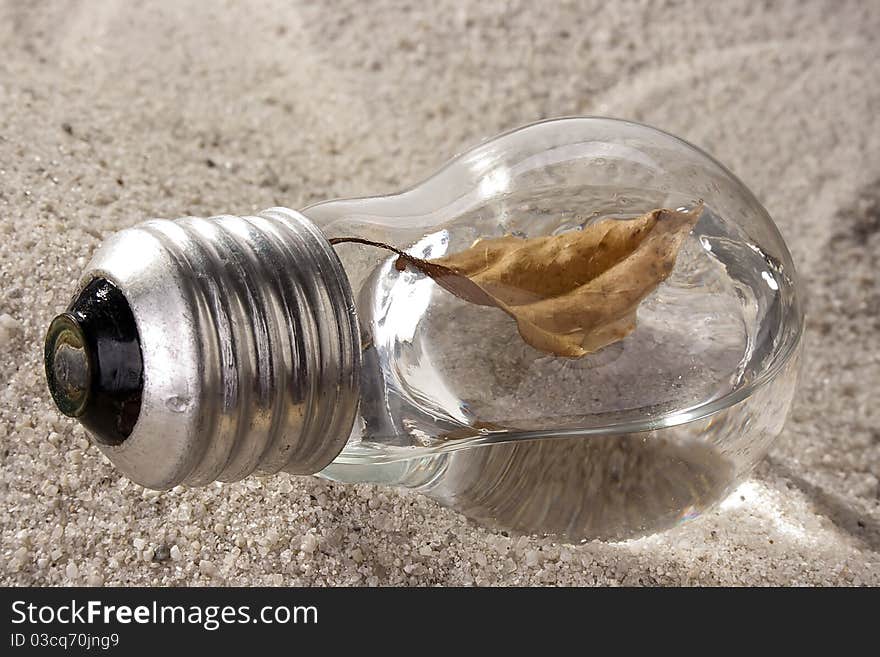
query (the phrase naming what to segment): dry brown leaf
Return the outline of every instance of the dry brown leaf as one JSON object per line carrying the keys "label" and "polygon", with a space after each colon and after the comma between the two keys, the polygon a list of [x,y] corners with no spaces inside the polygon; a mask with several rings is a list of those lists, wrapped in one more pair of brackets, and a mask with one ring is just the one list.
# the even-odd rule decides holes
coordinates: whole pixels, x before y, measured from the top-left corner
{"label": "dry brown leaf", "polygon": [[565,357],[580,357],[620,340],[635,329],[637,305],[670,274],[682,243],[699,218],[703,208],[701,204],[687,211],[657,209],[637,218],[625,220],[605,219],[580,230],[549,236],[530,238],[505,237],[481,239],[464,251],[433,260],[421,260],[387,245],[354,238],[337,238],[333,243],[352,241],[391,249],[399,255],[397,267],[400,271],[409,265],[435,280],[440,286],[468,302],[501,309],[516,320],[519,332],[525,342],[539,350]]}

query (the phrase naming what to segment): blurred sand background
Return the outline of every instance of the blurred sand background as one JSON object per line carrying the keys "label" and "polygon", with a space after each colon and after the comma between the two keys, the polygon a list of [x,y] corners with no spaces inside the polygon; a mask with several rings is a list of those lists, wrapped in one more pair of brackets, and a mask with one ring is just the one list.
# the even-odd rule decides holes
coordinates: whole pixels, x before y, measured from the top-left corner
{"label": "blurred sand background", "polygon": [[[880,2],[678,2],[416,2],[344,0],[325,2],[94,1],[30,2],[2,0],[0,9],[0,584],[749,584],[880,584],[880,272]],[[73,422],[56,414],[45,387],[41,362],[42,336],[50,318],[65,305],[80,269],[104,236],[147,217],[249,213],[278,204],[296,208],[324,198],[389,192],[421,179],[458,151],[490,135],[544,117],[575,114],[611,115],[650,123],[704,147],[738,174],[776,218],[807,284],[809,317],[802,385],[784,435],[752,478],[716,510],[672,532],[628,543],[567,546],[536,537],[512,537],[486,530],[420,496],[367,486],[345,486],[285,475],[161,494],[146,491],[118,475]]]}

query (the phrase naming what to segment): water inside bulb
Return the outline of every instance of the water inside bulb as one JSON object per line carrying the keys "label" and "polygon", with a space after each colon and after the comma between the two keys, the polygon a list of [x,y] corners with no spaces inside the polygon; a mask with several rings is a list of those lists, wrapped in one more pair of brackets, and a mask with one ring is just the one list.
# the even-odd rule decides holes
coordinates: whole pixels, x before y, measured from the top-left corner
{"label": "water inside bulb", "polygon": [[[705,426],[652,434],[647,423],[657,428],[745,386],[762,372],[764,357],[773,350],[789,285],[781,266],[750,241],[743,231],[708,206],[682,246],[672,274],[639,305],[637,328],[624,339],[582,358],[564,358],[536,350],[521,339],[513,319],[500,310],[471,304],[448,293],[418,271],[395,269],[395,257],[382,255],[355,290],[364,338],[361,417],[347,447],[323,475],[339,480],[367,479],[405,484],[490,525],[524,531],[538,531],[571,537],[623,538],[666,527],[693,516],[724,495],[750,455],[728,431],[721,440],[707,439]],[[539,213],[540,197],[506,198],[506,205],[522,208],[521,222],[512,215],[492,226],[490,234],[531,236],[579,230],[602,218],[630,219],[656,206],[656,195],[603,189],[578,190],[579,202],[591,209],[584,218]],[[464,249],[480,235],[466,217],[456,224],[425,234],[407,252],[429,260]],[[359,258],[343,251],[343,262]]]}

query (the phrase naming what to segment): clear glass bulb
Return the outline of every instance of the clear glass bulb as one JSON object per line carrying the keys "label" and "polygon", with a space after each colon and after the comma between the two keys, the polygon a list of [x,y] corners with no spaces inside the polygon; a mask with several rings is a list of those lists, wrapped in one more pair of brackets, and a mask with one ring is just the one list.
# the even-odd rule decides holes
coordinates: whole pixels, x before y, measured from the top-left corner
{"label": "clear glass bulb", "polygon": [[[110,458],[134,480],[155,487],[238,479],[255,471],[315,472],[334,481],[383,483],[412,488],[485,523],[521,531],[554,533],[572,539],[629,537],[669,527],[720,501],[758,462],[782,428],[795,388],[803,320],[799,287],[789,252],[765,210],[736,178],[702,151],[661,131],[633,123],[599,118],[567,118],[537,123],[492,139],[454,159],[428,180],[394,196],[329,201],[295,212],[278,208],[256,217],[154,221],[102,246],[82,280],[79,299],[97,279],[119,288],[131,307],[144,361],[138,367],[118,368],[114,384],[83,383],[86,371],[101,372],[99,351],[114,355],[114,339],[131,353],[130,339],[91,336],[90,317],[73,307],[50,332],[46,355],[50,387],[63,412],[80,417]],[[704,211],[680,250],[672,273],[638,305],[636,329],[623,339],[579,359],[553,355],[528,345],[507,313],[460,299],[414,268],[396,268],[397,255],[365,244],[327,243],[327,238],[353,237],[391,245],[426,260],[467,250],[478,238],[546,236],[581,230],[604,218],[629,219],[658,208],[688,208],[702,201]],[[122,436],[132,417],[132,384],[140,375],[143,385],[136,425]],[[83,410],[85,397],[103,404],[101,413]]]}

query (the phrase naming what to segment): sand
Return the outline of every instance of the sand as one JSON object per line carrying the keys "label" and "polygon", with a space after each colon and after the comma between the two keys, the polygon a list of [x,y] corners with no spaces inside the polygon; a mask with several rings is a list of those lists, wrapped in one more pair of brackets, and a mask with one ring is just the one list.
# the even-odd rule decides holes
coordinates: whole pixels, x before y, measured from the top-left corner
{"label": "sand", "polygon": [[[28,3],[5,0],[0,5],[0,578],[2,584],[456,585],[588,584],[880,584],[880,419],[876,395],[880,384],[880,72],[880,9],[876,2],[479,2],[215,3],[179,0],[141,5],[128,2]],[[809,318],[802,383],[787,428],[755,475],[717,509],[676,530],[636,541],[568,546],[537,537],[510,537],[487,530],[420,496],[367,485],[348,486],[285,475],[155,494],[122,478],[75,424],[54,411],[43,380],[40,351],[46,324],[66,303],[80,269],[104,236],[147,217],[249,213],[274,205],[297,207],[325,198],[387,192],[421,179],[450,156],[484,137],[546,116],[607,114],[640,120],[673,132],[709,150],[743,179],[777,220],[807,285]]]}

